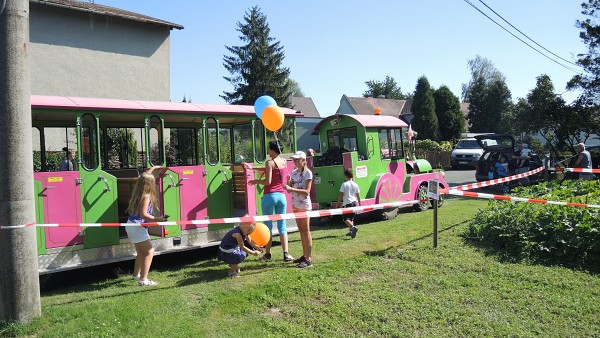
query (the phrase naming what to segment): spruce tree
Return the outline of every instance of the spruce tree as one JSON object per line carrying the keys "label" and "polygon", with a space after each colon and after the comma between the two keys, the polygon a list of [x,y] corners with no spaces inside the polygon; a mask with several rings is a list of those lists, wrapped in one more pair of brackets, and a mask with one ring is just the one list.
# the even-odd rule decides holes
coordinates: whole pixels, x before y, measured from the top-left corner
{"label": "spruce tree", "polygon": [[270,29],[265,15],[261,12],[259,7],[255,6],[245,13],[244,22],[237,22],[237,30],[242,34],[238,37],[246,45],[226,47],[232,55],[224,55],[224,66],[231,75],[223,78],[233,85],[234,89],[232,92],[223,91],[224,95],[220,95],[227,103],[253,105],[256,99],[263,95],[268,95],[274,98],[279,106],[290,107],[289,97],[291,92],[289,78],[290,69],[282,66],[285,54],[280,43],[270,36]]}
{"label": "spruce tree", "polygon": [[422,140],[425,139],[430,139],[436,141],[441,141],[438,120],[435,111],[435,106],[433,94],[426,76],[423,76],[418,79],[412,105],[413,118],[411,122],[412,126],[412,129],[418,132],[418,138]]}

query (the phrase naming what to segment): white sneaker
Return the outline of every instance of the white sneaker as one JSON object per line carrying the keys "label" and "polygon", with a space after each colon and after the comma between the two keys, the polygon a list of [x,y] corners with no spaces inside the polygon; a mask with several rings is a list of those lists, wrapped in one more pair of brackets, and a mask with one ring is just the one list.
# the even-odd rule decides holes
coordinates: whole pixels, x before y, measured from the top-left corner
{"label": "white sneaker", "polygon": [[156,286],[158,283],[151,280],[145,280],[143,281],[139,281],[138,284],[140,286]]}
{"label": "white sneaker", "polygon": [[140,280],[140,276],[138,275],[134,276],[132,276],[132,279],[136,281],[139,281]]}

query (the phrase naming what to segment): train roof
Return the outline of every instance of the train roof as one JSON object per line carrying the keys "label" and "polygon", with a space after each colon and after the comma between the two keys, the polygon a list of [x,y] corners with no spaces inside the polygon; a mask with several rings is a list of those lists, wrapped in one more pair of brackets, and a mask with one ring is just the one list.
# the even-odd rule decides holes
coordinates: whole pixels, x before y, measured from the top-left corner
{"label": "train roof", "polygon": [[[197,113],[204,114],[215,113],[220,114],[243,115],[254,114],[254,107],[245,105],[213,104],[207,104],[161,101],[128,100],[118,99],[92,98],[57,96],[31,95],[31,104],[32,108],[42,109],[85,110],[120,111],[135,112],[180,113]],[[303,113],[291,109],[282,107],[285,116],[290,116],[303,117]]]}
{"label": "train roof", "polygon": [[321,126],[328,121],[337,118],[349,118],[353,119],[365,128],[374,127],[399,128],[407,128],[408,126],[405,122],[400,119],[396,117],[383,115],[365,115],[343,114],[336,114],[323,119],[315,126],[312,132],[313,135],[317,134]]}

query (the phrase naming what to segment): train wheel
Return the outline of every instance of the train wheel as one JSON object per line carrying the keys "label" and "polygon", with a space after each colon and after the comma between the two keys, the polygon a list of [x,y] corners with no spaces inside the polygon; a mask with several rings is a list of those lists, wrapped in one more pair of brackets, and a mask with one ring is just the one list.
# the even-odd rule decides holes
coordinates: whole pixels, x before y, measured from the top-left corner
{"label": "train wheel", "polygon": [[[386,203],[395,202],[400,200],[402,196],[402,186],[397,178],[393,175],[388,173],[380,177],[377,184],[376,193],[376,203],[379,204]],[[388,220],[393,219],[397,216],[398,208],[391,208],[385,209],[380,211],[380,218],[383,220]]]}
{"label": "train wheel", "polygon": [[419,187],[416,194],[416,198],[419,202],[413,206],[416,211],[424,211],[430,208],[430,202],[428,196],[428,192],[426,183],[419,186]]}

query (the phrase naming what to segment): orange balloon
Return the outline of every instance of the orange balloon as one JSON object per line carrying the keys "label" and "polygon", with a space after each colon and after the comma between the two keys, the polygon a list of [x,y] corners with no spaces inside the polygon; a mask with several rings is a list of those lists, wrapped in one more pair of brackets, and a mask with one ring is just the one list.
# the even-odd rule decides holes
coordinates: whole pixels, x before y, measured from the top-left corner
{"label": "orange balloon", "polygon": [[259,246],[265,246],[269,241],[271,237],[271,234],[268,228],[265,224],[261,223],[256,223],[255,229],[253,231],[249,236],[251,240]]}
{"label": "orange balloon", "polygon": [[284,114],[282,109],[276,105],[270,105],[263,109],[262,116],[261,120],[262,120],[264,126],[269,130],[275,132],[279,130],[282,126],[284,121]]}

